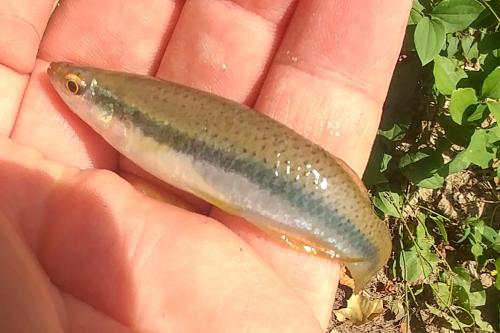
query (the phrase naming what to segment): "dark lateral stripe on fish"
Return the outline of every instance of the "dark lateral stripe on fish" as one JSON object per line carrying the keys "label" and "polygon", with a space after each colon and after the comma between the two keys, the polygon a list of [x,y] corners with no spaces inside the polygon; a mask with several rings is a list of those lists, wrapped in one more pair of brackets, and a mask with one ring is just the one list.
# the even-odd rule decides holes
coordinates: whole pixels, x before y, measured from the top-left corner
{"label": "dark lateral stripe on fish", "polygon": [[303,189],[298,191],[295,183],[288,181],[282,177],[275,177],[274,171],[258,161],[245,160],[237,158],[235,154],[216,148],[205,142],[190,136],[161,121],[152,118],[147,114],[135,108],[122,103],[107,90],[97,87],[97,103],[104,107],[112,105],[114,114],[121,119],[132,122],[144,135],[181,153],[192,156],[196,159],[202,160],[226,171],[242,175],[264,190],[268,190],[273,194],[289,202],[294,206],[299,208],[316,218],[327,221],[341,235],[348,238],[352,247],[359,249],[363,257],[368,258],[378,251],[372,243],[357,226],[348,219],[339,214],[336,208],[332,209],[321,200],[310,193],[303,193]]}

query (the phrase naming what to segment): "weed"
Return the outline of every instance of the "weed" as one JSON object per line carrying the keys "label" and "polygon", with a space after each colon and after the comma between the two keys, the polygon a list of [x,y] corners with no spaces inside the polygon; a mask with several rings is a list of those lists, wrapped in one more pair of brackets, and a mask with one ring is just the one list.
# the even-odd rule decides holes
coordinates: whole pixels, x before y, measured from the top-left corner
{"label": "weed", "polygon": [[409,19],[404,49],[385,107],[384,117],[364,179],[373,194],[373,203],[379,213],[393,224],[395,253],[390,274],[401,285],[401,302],[388,305],[397,318],[410,328],[420,326],[446,331],[466,332],[479,330],[489,332],[500,330],[498,320],[500,309],[500,231],[499,160],[500,148],[500,1],[476,0],[415,0]]}

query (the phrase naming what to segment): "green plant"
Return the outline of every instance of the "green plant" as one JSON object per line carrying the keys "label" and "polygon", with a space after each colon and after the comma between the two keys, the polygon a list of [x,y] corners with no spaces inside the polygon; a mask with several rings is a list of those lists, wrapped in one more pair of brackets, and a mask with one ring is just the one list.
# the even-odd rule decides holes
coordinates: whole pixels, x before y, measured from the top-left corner
{"label": "green plant", "polygon": [[[389,219],[394,228],[396,250],[392,267],[393,278],[400,281],[406,312],[404,318],[407,326],[416,321],[450,330],[463,332],[477,330],[489,332],[500,329],[498,325],[500,286],[498,275],[500,264],[500,198],[499,194],[500,117],[500,1],[476,0],[415,0],[409,20],[403,60],[393,80],[384,116],[364,180],[371,187],[374,204],[380,214]],[[474,209],[468,210],[464,203],[471,204]],[[460,196],[473,199],[468,202]],[[411,311],[416,306],[421,310]]]}

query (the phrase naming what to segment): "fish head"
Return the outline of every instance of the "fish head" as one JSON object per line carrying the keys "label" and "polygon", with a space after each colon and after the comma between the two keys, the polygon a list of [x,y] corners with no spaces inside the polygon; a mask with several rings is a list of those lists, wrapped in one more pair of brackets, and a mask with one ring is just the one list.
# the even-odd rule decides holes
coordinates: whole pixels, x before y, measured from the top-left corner
{"label": "fish head", "polygon": [[92,68],[78,66],[74,64],[66,62],[52,62],[47,70],[50,81],[57,92],[70,109],[75,113],[83,120],[96,130],[100,129],[104,129],[108,127],[113,115],[113,108],[103,106],[101,94],[97,91],[98,87],[98,79],[95,72]]}

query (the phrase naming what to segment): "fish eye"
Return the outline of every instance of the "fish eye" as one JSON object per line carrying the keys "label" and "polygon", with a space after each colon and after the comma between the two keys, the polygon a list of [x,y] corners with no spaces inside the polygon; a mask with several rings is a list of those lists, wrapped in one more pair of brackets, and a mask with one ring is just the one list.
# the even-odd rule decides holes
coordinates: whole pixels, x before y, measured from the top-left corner
{"label": "fish eye", "polygon": [[66,78],[66,88],[69,93],[73,95],[77,95],[82,93],[86,85],[84,80],[83,80],[75,74],[67,74],[65,80]]}
{"label": "fish eye", "polygon": [[78,85],[75,81],[69,80],[68,80],[66,84],[66,86],[69,92],[74,93],[72,94],[77,94],[79,89]]}

